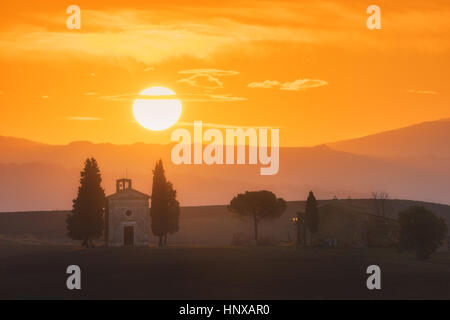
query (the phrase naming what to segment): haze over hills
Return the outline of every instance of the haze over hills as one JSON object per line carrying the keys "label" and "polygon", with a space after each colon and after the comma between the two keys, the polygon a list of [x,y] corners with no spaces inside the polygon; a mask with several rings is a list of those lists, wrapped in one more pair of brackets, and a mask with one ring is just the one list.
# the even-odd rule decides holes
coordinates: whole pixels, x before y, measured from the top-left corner
{"label": "haze over hills", "polygon": [[133,179],[133,186],[140,191],[151,193],[151,172],[157,159],[163,159],[168,178],[174,183],[182,206],[225,204],[237,193],[249,190],[269,189],[288,200],[302,200],[312,188],[319,198],[346,198],[350,196],[354,198],[368,197],[372,191],[388,191],[392,198],[410,199],[444,203],[450,203],[449,191],[450,187],[450,121],[444,120],[424,123],[361,138],[314,147],[280,148],[280,168],[278,174],[273,176],[263,176],[259,174],[260,165],[174,165],[170,159],[171,145],[160,145],[140,143],[129,145],[95,144],[88,142],[76,142],[66,145],[49,145],[16,138],[0,137],[0,176],[2,180],[0,187],[0,211],[70,209],[78,186],[79,174],[85,158],[93,156],[99,161],[103,176],[103,185],[107,193],[114,193],[115,179],[127,176]]}

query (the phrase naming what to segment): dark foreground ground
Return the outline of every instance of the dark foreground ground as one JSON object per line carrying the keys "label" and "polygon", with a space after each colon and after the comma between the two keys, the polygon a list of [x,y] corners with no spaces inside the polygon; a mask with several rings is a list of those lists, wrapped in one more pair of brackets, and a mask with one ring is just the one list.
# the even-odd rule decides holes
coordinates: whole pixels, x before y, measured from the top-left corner
{"label": "dark foreground ground", "polygon": [[[251,248],[215,247],[176,247],[164,249],[150,248],[105,248],[81,249],[77,247],[57,245],[27,244],[0,240],[0,299],[38,299],[59,298],[68,299],[77,298],[100,299],[134,298],[141,299],[351,299],[433,299],[450,299],[450,254],[446,252],[436,254],[430,262],[416,262],[412,256],[398,254],[391,249],[304,249],[296,250],[292,247],[261,247]],[[70,291],[66,289],[66,267],[72,264],[80,265],[82,272],[82,291]],[[382,273],[382,290],[370,291],[366,288],[366,267],[372,264],[380,265]]]}

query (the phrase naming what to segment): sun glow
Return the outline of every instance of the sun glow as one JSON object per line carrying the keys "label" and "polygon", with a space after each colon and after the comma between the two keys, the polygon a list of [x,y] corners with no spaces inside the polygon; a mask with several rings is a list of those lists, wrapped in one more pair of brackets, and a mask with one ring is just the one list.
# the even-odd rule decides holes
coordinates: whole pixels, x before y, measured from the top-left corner
{"label": "sun glow", "polygon": [[169,97],[176,95],[174,91],[164,87],[152,87],[141,91],[139,95],[147,97],[143,99],[137,99],[134,101],[133,108],[134,117],[138,123],[147,129],[158,131],[167,129],[176,123],[181,116],[182,106],[180,100]]}

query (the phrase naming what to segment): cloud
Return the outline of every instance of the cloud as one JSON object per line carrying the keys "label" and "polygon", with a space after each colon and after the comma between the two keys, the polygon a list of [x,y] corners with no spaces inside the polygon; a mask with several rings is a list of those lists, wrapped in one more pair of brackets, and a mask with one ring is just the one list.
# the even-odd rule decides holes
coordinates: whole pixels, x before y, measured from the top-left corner
{"label": "cloud", "polygon": [[326,81],[322,80],[302,79],[298,79],[292,82],[286,82],[282,84],[281,83],[280,89],[283,90],[297,91],[304,90],[311,88],[314,88],[324,86],[328,84]]}
{"label": "cloud", "polygon": [[[174,99],[179,99],[183,102],[229,102],[244,101],[248,98],[234,96],[230,94],[224,94],[202,93],[182,93],[170,96],[167,98]],[[137,99],[149,99],[151,100],[166,97],[144,96],[133,93],[124,93],[126,94],[109,95],[96,97],[99,99],[111,101],[133,101]]]}
{"label": "cloud", "polygon": [[[147,99],[145,98],[152,99],[156,99],[156,97],[143,96],[136,93],[123,93],[125,94],[108,95],[98,96],[97,99],[112,101],[133,101],[137,99]],[[174,98],[174,96],[171,97]]]}
{"label": "cloud", "polygon": [[50,96],[44,95],[40,97],[43,99],[48,99],[49,97]]}
{"label": "cloud", "polygon": [[61,13],[42,12],[31,10],[22,14],[25,22],[5,19],[0,30],[0,54],[28,59],[46,59],[80,57],[86,59],[90,57],[118,59],[129,58],[148,64],[160,62],[171,58],[188,57],[199,59],[208,59],[217,54],[231,50],[246,54],[255,54],[249,48],[257,46],[276,47],[269,42],[299,44],[307,44],[333,46],[350,50],[363,50],[376,48],[381,50],[394,50],[398,48],[434,51],[448,51],[450,47],[447,35],[450,31],[450,21],[447,17],[450,10],[448,6],[429,6],[426,10],[418,4],[410,4],[407,8],[400,2],[391,6],[389,17],[390,32],[380,37],[368,36],[367,30],[364,26],[365,12],[347,2],[329,1],[280,2],[266,1],[255,4],[247,2],[239,2],[232,6],[223,3],[206,6],[191,6],[178,3],[169,7],[155,6],[148,10],[126,9],[95,10],[83,9],[83,20],[90,23],[82,26],[81,32],[74,32],[61,27]]}
{"label": "cloud", "polygon": [[185,83],[193,87],[197,87],[212,90],[220,88],[223,88],[223,83],[218,79],[209,74],[195,74],[190,77],[178,80],[176,81],[179,83]]}
{"label": "cloud", "polygon": [[[236,125],[222,124],[212,123],[202,122],[202,126],[205,127],[215,128],[222,129],[229,129],[227,128],[234,129],[240,129],[238,128],[247,129],[253,128],[260,129],[265,129],[263,128],[272,129],[278,129],[281,127],[277,126],[249,126],[240,126]],[[193,126],[195,122],[177,122],[177,124],[175,125],[182,126]]]}
{"label": "cloud", "polygon": [[72,121],[98,121],[103,119],[101,118],[95,117],[91,117],[75,116],[71,116],[73,117],[68,117],[65,119]]}
{"label": "cloud", "polygon": [[183,99],[185,100],[183,101],[196,102],[227,102],[246,101],[247,99],[248,98],[234,96],[230,94],[220,94],[222,95],[214,94],[200,94],[196,95],[192,94],[192,98]]}
{"label": "cloud", "polygon": [[281,90],[296,91],[306,90],[306,89],[319,87],[324,86],[328,84],[327,82],[323,80],[302,79],[298,79],[291,82],[285,82],[281,83],[280,81],[272,80],[266,80],[262,82],[252,82],[248,84],[248,87],[253,88],[272,88],[277,87]]}
{"label": "cloud", "polygon": [[184,74],[191,75],[190,77],[181,79],[176,82],[181,83],[185,83],[193,87],[202,88],[208,90],[213,90],[223,88],[223,84],[217,77],[227,76],[231,76],[239,74],[239,72],[231,70],[210,69],[206,68],[204,69],[192,69],[184,70],[177,72],[180,74]]}
{"label": "cloud", "polygon": [[435,95],[439,93],[435,91],[425,90],[419,90],[410,89],[410,90],[406,91],[410,93],[422,94],[431,95]]}
{"label": "cloud", "polygon": [[277,81],[266,80],[262,82],[253,82],[248,84],[248,87],[253,88],[272,88],[279,85],[280,83]]}
{"label": "cloud", "polygon": [[87,96],[93,96],[98,94],[95,92],[87,92],[83,94]]}
{"label": "cloud", "polygon": [[180,74],[208,74],[214,76],[231,76],[239,74],[239,72],[238,71],[230,70],[226,70],[214,69],[207,68],[203,69],[192,69],[184,70],[177,72]]}
{"label": "cloud", "polygon": [[151,71],[154,71],[154,67],[148,67],[143,70],[145,72]]}

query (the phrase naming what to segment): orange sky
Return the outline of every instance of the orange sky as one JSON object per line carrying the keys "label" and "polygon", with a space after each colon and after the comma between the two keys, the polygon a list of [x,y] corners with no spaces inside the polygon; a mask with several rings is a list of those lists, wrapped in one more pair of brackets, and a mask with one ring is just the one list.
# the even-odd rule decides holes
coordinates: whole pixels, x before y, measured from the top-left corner
{"label": "orange sky", "polygon": [[[147,131],[134,120],[132,110],[133,95],[151,86],[164,86],[176,91],[183,103],[181,126],[196,120],[219,125],[248,126],[271,126],[280,128],[280,144],[286,146],[311,145],[360,136],[424,121],[450,117],[450,61],[450,3],[445,1],[192,1],[87,1],[18,1],[0,4],[0,103],[1,107],[0,134],[55,144],[67,143],[76,140],[87,140],[95,142],[130,143],[140,141],[152,143],[168,143],[173,127],[161,132]],[[71,4],[80,5],[82,12],[81,30],[67,30],[66,25],[66,7]],[[377,3],[381,8],[382,30],[368,30],[366,26],[366,7]]]}

